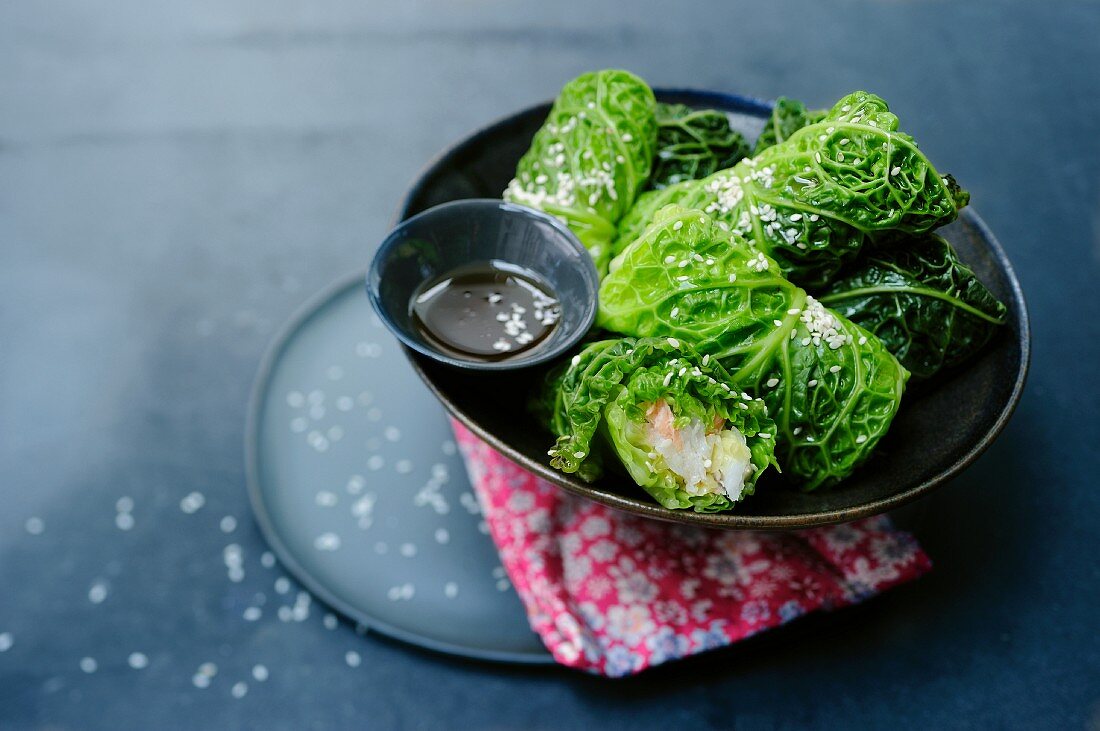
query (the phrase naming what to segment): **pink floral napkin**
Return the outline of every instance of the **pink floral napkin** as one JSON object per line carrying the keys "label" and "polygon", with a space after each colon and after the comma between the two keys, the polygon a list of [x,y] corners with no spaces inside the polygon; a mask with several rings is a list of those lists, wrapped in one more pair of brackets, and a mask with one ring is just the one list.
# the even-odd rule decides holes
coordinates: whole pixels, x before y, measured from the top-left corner
{"label": "pink floral napkin", "polygon": [[531,626],[560,664],[613,677],[629,675],[664,662],[724,646],[815,611],[848,606],[926,573],[932,563],[909,534],[894,529],[888,518],[876,517],[838,526],[788,533],[737,532],[690,528],[637,517],[569,494],[523,470],[454,422],[455,433],[505,569],[527,610]]}

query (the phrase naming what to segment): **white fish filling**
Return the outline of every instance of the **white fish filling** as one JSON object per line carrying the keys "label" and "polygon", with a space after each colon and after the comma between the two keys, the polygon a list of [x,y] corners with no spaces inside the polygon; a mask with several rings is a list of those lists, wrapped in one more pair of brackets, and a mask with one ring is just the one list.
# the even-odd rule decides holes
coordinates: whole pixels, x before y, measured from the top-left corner
{"label": "white fish filling", "polygon": [[682,480],[684,491],[694,496],[716,493],[725,494],[732,502],[741,499],[746,481],[754,470],[745,437],[739,430],[731,426],[707,435],[703,421],[694,417],[682,428],[675,428],[673,415],[667,404],[662,402],[647,413],[647,439],[653,452],[659,455],[667,468]]}

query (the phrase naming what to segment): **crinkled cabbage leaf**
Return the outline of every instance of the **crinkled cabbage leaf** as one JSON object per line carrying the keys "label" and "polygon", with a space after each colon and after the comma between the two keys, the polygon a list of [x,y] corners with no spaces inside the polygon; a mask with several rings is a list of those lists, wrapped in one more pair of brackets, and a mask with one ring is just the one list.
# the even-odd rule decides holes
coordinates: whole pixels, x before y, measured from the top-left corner
{"label": "crinkled cabbage leaf", "polygon": [[939,174],[909,136],[898,130],[898,120],[879,97],[861,91],[842,98],[821,120],[795,131],[790,137],[729,169],[697,181],[688,181],[642,195],[619,223],[615,252],[625,248],[644,231],[656,212],[669,203],[702,210],[751,239],[756,247],[775,260],[791,281],[812,289],[822,286],[859,252],[869,235],[889,231],[923,233],[954,220],[969,196],[948,177]]}
{"label": "crinkled cabbage leaf", "polygon": [[563,220],[590,252],[601,274],[605,271],[617,222],[645,185],[650,173],[657,135],[654,94],[643,80],[625,71],[606,70],[585,74],[566,84],[555,101],[546,121],[536,134],[529,149],[518,163],[516,174],[504,193],[506,200],[542,210]]}
{"label": "crinkled cabbage leaf", "polygon": [[1006,318],[1006,308],[959,258],[949,243],[939,236],[931,234],[920,237],[901,237],[881,242],[861,256],[855,266],[829,285],[820,297],[820,301],[876,335],[916,378],[927,379],[942,369],[964,361],[983,347]]}
{"label": "crinkled cabbage leaf", "polygon": [[694,109],[685,105],[658,103],[656,109],[658,129],[655,157],[649,183],[650,189],[661,189],[678,182],[703,178],[733,165],[750,154],[750,148],[742,135],[731,128],[728,116],[720,110],[708,109]]}
{"label": "crinkled cabbage leaf", "polygon": [[776,101],[772,111],[755,145],[754,154],[758,154],[769,147],[784,141],[796,131],[825,117],[828,110],[808,110],[802,102],[781,96]]}
{"label": "crinkled cabbage leaf", "polygon": [[717,357],[730,372],[733,385],[763,398],[777,426],[779,465],[807,490],[840,481],[867,459],[896,414],[909,373],[873,334],[823,306],[785,278],[776,261],[751,246],[738,232],[730,231],[701,211],[670,205],[657,213],[651,225],[613,261],[600,289],[598,325],[612,331],[640,337],[670,337],[693,345],[700,352]]}
{"label": "crinkled cabbage leaf", "polygon": [[[558,440],[549,453],[553,467],[592,480],[602,472],[602,465],[592,457],[602,451],[615,453],[632,478],[665,508],[713,512],[731,509],[736,500],[753,493],[757,478],[774,463],[775,432],[763,401],[729,387],[729,373],[711,357],[701,357],[688,345],[669,338],[624,338],[591,343],[548,380],[541,411]],[[699,480],[684,477],[693,473],[692,460]]]}

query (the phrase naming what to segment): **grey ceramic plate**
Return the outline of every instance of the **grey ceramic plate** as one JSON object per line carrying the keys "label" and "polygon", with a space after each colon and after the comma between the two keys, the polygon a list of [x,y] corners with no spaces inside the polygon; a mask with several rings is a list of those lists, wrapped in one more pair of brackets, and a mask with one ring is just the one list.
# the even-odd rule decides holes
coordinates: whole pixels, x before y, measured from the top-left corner
{"label": "grey ceramic plate", "polygon": [[507,581],[481,517],[443,410],[417,377],[398,346],[373,313],[363,288],[364,274],[357,274],[321,293],[288,324],[265,357],[251,400],[246,442],[248,484],[254,512],[267,540],[289,571],[320,599],[349,617],[384,634],[428,648],[475,658],[532,663],[551,662],[550,656],[527,623],[524,608]]}
{"label": "grey ceramic plate", "polygon": [[[440,401],[473,431],[521,465],[569,491],[611,506],[656,519],[734,529],[786,529],[836,523],[884,512],[930,492],[969,465],[1004,428],[1022,392],[1029,360],[1029,325],[1021,289],[1005,253],[979,217],[968,208],[959,221],[941,231],[982,280],[1008,307],[1009,324],[979,357],[922,388],[911,388],[891,429],[868,464],[839,486],[806,494],[780,485],[759,486],[756,494],[731,514],[702,514],[664,509],[626,478],[609,476],[591,484],[549,468],[546,451],[553,439],[527,415],[524,404],[543,374],[531,370],[491,376],[461,372],[409,353],[411,360]],[[398,215],[402,219],[439,203],[459,198],[498,196],[511,178],[516,164],[549,110],[548,103],[517,113],[461,141],[428,166],[411,189]],[[766,103],[733,95],[683,90],[656,92],[659,100],[726,110],[734,126],[754,141],[771,107]]]}

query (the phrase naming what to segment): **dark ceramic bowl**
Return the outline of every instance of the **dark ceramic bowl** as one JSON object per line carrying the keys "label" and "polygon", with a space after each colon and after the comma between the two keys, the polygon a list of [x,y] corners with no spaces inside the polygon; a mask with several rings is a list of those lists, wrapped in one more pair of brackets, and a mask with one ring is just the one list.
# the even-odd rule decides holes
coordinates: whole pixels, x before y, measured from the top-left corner
{"label": "dark ceramic bowl", "polygon": [[[1030,340],[1026,305],[1013,268],[992,233],[973,211],[967,208],[959,220],[941,231],[994,294],[1008,306],[1008,324],[981,354],[961,367],[941,374],[933,383],[910,388],[888,435],[881,441],[872,459],[846,481],[832,488],[806,493],[776,483],[759,485],[757,493],[728,514],[705,514],[664,509],[628,479],[610,475],[590,484],[550,468],[546,452],[553,438],[525,412],[524,403],[540,382],[541,370],[491,375],[458,371],[409,352],[410,360],[433,392],[457,419],[518,464],[570,492],[635,514],[674,522],[733,529],[793,529],[843,522],[888,511],[931,492],[971,464],[1003,430],[1021,395],[1029,362]],[[401,220],[447,200],[499,195],[510,179],[517,163],[550,108],[544,103],[506,118],[457,143],[426,168],[409,192],[398,214]],[[658,90],[658,100],[726,110],[735,128],[754,140],[771,108],[766,103],[737,96],[707,92]]]}
{"label": "dark ceramic bowl", "polygon": [[[407,348],[451,366],[484,371],[499,371],[534,366],[551,360],[571,349],[592,326],[596,314],[599,279],[594,263],[576,236],[556,218],[523,206],[492,199],[472,199],[442,203],[398,223],[378,248],[367,276],[367,289],[370,300],[383,323]],[[549,336],[535,347],[504,360],[492,361],[463,359],[441,351],[415,327],[408,304],[420,286],[465,264],[498,260],[537,273],[561,300],[561,318]]]}

